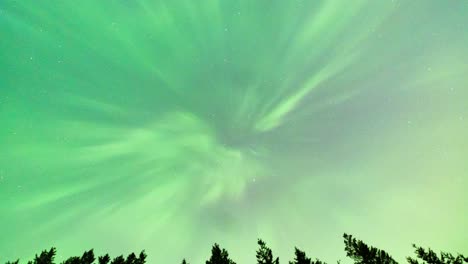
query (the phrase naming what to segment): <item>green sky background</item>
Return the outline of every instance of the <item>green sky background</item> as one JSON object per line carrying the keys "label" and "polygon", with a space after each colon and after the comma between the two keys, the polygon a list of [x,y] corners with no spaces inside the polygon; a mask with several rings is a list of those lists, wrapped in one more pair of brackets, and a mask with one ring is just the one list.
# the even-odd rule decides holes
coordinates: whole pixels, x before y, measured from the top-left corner
{"label": "green sky background", "polygon": [[293,246],[298,246],[314,257],[331,262],[344,257],[341,233],[348,232],[391,253],[398,261],[412,253],[411,243],[467,254],[468,192],[468,12],[467,0],[346,1],[268,0],[101,0],[26,0],[22,1],[0,0],[0,262],[19,257],[28,258],[46,247],[57,246],[60,258],[94,247],[97,253],[124,254],[146,248],[150,263],[177,263],[184,257],[196,264],[208,259],[214,241],[227,248],[237,263],[254,263],[257,237],[265,239],[284,264],[293,257]]}

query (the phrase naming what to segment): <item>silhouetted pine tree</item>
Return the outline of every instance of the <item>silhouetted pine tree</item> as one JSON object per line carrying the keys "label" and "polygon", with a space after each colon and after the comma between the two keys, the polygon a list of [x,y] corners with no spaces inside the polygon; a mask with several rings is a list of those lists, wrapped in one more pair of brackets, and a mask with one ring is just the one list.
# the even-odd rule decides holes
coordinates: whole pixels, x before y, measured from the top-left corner
{"label": "silhouetted pine tree", "polygon": [[362,241],[352,237],[352,235],[347,235],[346,233],[342,236],[344,237],[345,249],[347,256],[354,260],[355,264],[398,264],[388,253],[384,251],[367,245]]}
{"label": "silhouetted pine tree", "polygon": [[225,249],[221,249],[218,244],[215,243],[212,248],[211,253],[212,251],[212,254],[209,260],[206,261],[206,264],[236,264],[234,261],[229,258],[229,254],[228,253]]}
{"label": "silhouetted pine tree", "polygon": [[419,261],[410,257],[407,257],[407,261],[411,264],[459,264],[468,263],[468,258],[460,254],[454,257],[451,253],[441,252],[440,257],[432,250],[429,247],[428,251],[421,247],[417,247],[417,246],[413,244],[417,258],[423,261],[421,262],[417,262]]}
{"label": "silhouetted pine tree", "polygon": [[125,262],[127,264],[134,264],[136,262],[137,258],[135,254],[133,253],[131,253],[127,258]]}
{"label": "silhouetted pine tree", "polygon": [[[137,256],[132,252],[126,259],[122,256],[117,257],[112,260],[108,254],[107,254],[98,258],[98,264],[145,264],[147,256],[144,250]],[[74,256],[69,258],[60,264],[94,264],[96,259],[93,250],[88,250],[90,251],[85,251],[81,257]],[[28,264],[54,264],[54,260],[56,253],[56,248],[52,248],[48,251],[44,249],[38,257],[37,253],[33,261],[29,261]],[[6,262],[6,264],[19,264],[19,260]]]}
{"label": "silhouetted pine tree", "polygon": [[108,264],[110,261],[110,257],[107,253],[106,255],[98,257],[98,264]]}
{"label": "silhouetted pine tree", "polygon": [[53,246],[49,251],[45,250],[40,253],[39,257],[36,253],[35,259],[33,261],[29,261],[28,264],[53,264],[54,259],[56,254],[56,250]]}
{"label": "silhouetted pine tree", "polygon": [[309,258],[307,257],[305,252],[300,250],[296,247],[295,248],[295,256],[294,260],[289,262],[291,264],[311,264],[311,258]]}
{"label": "silhouetted pine tree", "polygon": [[296,247],[295,248],[295,258],[294,260],[289,262],[291,264],[327,264],[317,259],[314,261],[311,260],[311,258],[307,257],[305,252],[303,251],[302,251]]}
{"label": "silhouetted pine tree", "polygon": [[[367,245],[362,241],[355,238],[345,233],[344,236],[345,249],[347,256],[354,260],[354,264],[398,264],[389,254],[382,250]],[[453,255],[442,251],[439,256],[431,249],[426,249],[412,245],[415,249],[416,258],[407,257],[408,264],[464,264],[468,263],[468,258],[461,254]],[[122,255],[113,259],[107,254],[97,258],[97,264],[145,264],[147,256],[143,250],[138,256],[132,252],[125,259]],[[257,264],[279,264],[279,258],[274,258],[271,249],[267,246],[265,242],[259,239],[257,244],[261,247],[256,251]],[[218,244],[214,244],[211,251],[212,255],[206,264],[237,264],[230,258],[226,249],[221,249]],[[89,250],[84,252],[81,257],[71,257],[60,264],[95,264],[96,259],[93,250]],[[29,264],[54,264],[54,260],[56,253],[56,248],[42,251],[40,255],[36,254],[34,260],[27,263]],[[306,255],[306,253],[295,247],[295,259],[288,264],[327,264],[317,259],[314,261]],[[6,264],[19,264],[19,260],[6,262]],[[181,264],[188,264],[184,258]]]}
{"label": "silhouetted pine tree", "polygon": [[123,255],[121,255],[119,256],[114,258],[111,262],[111,264],[125,264],[125,257],[124,259]]}
{"label": "silhouetted pine tree", "polygon": [[81,260],[80,257],[78,257],[74,256],[76,257],[71,257],[66,260],[63,262],[61,263],[64,264],[81,264]]}
{"label": "silhouetted pine tree", "polygon": [[83,257],[71,257],[61,263],[63,264],[93,264],[95,260],[95,258],[93,250],[88,250],[90,251],[85,251],[82,256]]}
{"label": "silhouetted pine tree", "polygon": [[258,240],[258,244],[260,247],[256,252],[257,263],[260,264],[279,264],[279,260],[278,256],[275,260],[273,257],[272,250],[266,246],[266,244],[263,240],[259,239]]}
{"label": "silhouetted pine tree", "polygon": [[86,251],[84,252],[81,258],[81,264],[93,264],[96,259],[94,253],[95,252],[91,249],[92,250]]}
{"label": "silhouetted pine tree", "polygon": [[135,259],[133,263],[126,263],[129,264],[144,264],[146,263],[147,253],[146,255],[145,251],[141,251],[138,257],[138,258]]}

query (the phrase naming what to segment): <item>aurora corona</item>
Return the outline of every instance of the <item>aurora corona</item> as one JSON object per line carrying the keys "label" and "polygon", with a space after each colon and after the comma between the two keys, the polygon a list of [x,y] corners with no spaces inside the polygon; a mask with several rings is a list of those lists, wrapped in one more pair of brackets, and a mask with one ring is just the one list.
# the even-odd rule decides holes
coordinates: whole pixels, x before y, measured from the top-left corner
{"label": "aurora corona", "polygon": [[[299,1],[143,0],[23,1],[0,2],[0,235],[0,257],[10,259],[17,257],[30,258],[33,253],[52,245],[59,247],[64,255],[73,255],[90,247],[111,253],[147,249],[151,263],[178,262],[183,255],[195,263],[207,258],[210,243],[222,242],[240,263],[253,261],[250,250],[257,237],[263,237],[283,259],[290,258],[293,242],[312,252],[323,252],[316,257],[331,261],[341,257],[339,234],[346,231],[389,249],[400,259],[417,237],[439,249],[466,250],[467,240],[457,231],[468,221],[467,194],[463,187],[468,183],[466,158],[468,154],[468,92],[466,88],[468,67],[467,5],[465,1]],[[423,225],[415,225],[410,218],[428,219]],[[242,241],[253,241],[247,248]],[[436,233],[424,232],[435,227]]]}

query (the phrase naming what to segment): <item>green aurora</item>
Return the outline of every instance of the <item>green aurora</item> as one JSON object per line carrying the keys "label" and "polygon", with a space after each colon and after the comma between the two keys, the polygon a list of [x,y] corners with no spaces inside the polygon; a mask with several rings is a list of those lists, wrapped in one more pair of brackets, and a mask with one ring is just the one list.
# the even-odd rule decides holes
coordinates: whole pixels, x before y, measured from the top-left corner
{"label": "green aurora", "polygon": [[226,248],[238,263],[254,262],[257,237],[265,239],[283,263],[293,257],[293,246],[299,246],[313,256],[330,262],[343,258],[341,234],[346,231],[390,252],[399,261],[411,253],[411,242],[443,250],[467,253],[468,191],[468,2],[464,0],[443,1],[435,0],[353,0],[349,1],[275,0],[80,0],[1,0],[0,11],[0,262],[19,257],[28,259],[44,248],[56,246],[62,256],[75,255],[89,248],[114,255],[146,249],[150,263],[177,263],[184,257],[196,264],[208,259],[210,246],[216,241]]}

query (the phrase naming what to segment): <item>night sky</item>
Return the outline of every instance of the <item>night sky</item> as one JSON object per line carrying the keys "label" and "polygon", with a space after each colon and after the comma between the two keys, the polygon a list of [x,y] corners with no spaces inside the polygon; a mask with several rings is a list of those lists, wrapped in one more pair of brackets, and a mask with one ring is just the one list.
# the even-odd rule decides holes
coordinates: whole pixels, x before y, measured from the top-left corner
{"label": "night sky", "polygon": [[150,263],[179,263],[183,257],[196,264],[209,258],[211,244],[219,242],[239,264],[255,262],[256,238],[264,239],[283,263],[292,259],[295,245],[314,257],[330,262],[345,258],[341,236],[345,231],[389,252],[399,261],[412,253],[411,243],[452,252],[467,253],[468,191],[468,0],[352,0],[348,1],[276,0],[48,0],[0,0],[0,262],[18,258],[29,259],[41,250],[56,245],[59,259],[94,248],[97,254],[119,255],[146,249]]}

